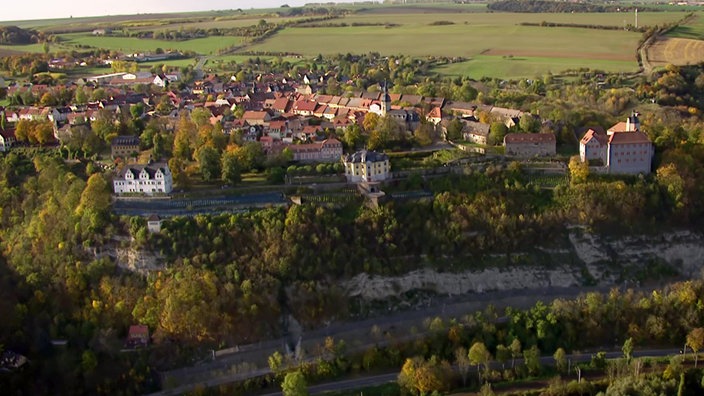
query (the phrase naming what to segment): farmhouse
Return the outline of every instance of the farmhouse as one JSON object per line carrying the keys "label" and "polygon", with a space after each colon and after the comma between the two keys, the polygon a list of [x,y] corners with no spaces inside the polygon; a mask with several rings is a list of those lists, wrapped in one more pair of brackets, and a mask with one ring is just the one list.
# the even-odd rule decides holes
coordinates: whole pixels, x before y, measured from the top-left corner
{"label": "farmhouse", "polygon": [[554,134],[550,133],[537,133],[533,134],[515,133],[509,133],[504,138],[505,154],[508,156],[527,157],[548,156],[556,155],[556,139]]}
{"label": "farmhouse", "polygon": [[490,131],[490,125],[474,121],[463,121],[463,136],[464,140],[477,144],[486,145],[488,140],[488,136]]}
{"label": "farmhouse", "polygon": [[152,163],[145,165],[130,165],[125,167],[113,181],[114,191],[117,194],[130,193],[138,193],[148,195],[152,195],[156,193],[171,193],[173,186],[172,174],[166,163]]}
{"label": "farmhouse", "polygon": [[362,150],[346,156],[342,158],[345,169],[345,175],[349,183],[370,182],[376,182],[386,180],[391,176],[389,159],[387,155],[373,151]]}

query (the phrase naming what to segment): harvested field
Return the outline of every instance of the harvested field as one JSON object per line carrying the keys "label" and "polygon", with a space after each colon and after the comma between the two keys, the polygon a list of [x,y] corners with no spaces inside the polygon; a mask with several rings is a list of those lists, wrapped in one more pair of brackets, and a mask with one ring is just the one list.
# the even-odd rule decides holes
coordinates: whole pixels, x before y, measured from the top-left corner
{"label": "harvested field", "polygon": [[680,65],[695,64],[704,61],[704,41],[692,39],[667,37],[663,37],[657,39],[648,49],[648,59],[651,65],[655,67],[664,66],[668,64]]}

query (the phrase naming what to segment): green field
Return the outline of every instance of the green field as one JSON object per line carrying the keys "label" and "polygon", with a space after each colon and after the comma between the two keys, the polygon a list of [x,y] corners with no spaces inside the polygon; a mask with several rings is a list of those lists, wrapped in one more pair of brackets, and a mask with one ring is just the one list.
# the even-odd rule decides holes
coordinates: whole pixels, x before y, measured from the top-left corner
{"label": "green field", "polygon": [[671,30],[667,35],[668,37],[681,38],[695,39],[700,40],[704,40],[704,14],[701,12],[699,12],[689,21],[684,25],[679,26]]}
{"label": "green field", "polygon": [[171,41],[123,37],[95,36],[84,33],[74,33],[60,36],[65,40],[64,45],[79,45],[129,52],[155,51],[158,47],[165,50],[194,51],[200,54],[215,54],[220,49],[235,45],[241,45],[242,39],[238,37],[211,37],[180,41]]}
{"label": "green field", "polygon": [[[440,74],[448,76],[465,76],[476,79],[484,77],[515,79],[523,77],[534,77],[541,76],[548,72],[557,73],[567,70],[574,70],[582,68],[597,68],[594,63],[588,62],[583,59],[518,56],[511,57],[479,55],[468,61],[455,63],[439,67],[434,70]],[[600,60],[598,64],[598,69],[608,72],[633,72],[638,65],[633,61],[616,61]]]}
{"label": "green field", "polygon": [[249,47],[248,50],[279,52],[288,51],[310,56],[318,54],[334,54],[342,52],[363,53],[374,51],[387,55],[400,54],[415,56],[454,56],[471,57],[490,51],[492,55],[512,55],[574,58],[585,59],[635,61],[635,51],[640,34],[626,31],[614,31],[571,28],[549,28],[528,26],[479,24],[444,26],[424,26],[420,28],[411,25],[389,28],[375,26],[332,28],[289,28],[260,44]]}

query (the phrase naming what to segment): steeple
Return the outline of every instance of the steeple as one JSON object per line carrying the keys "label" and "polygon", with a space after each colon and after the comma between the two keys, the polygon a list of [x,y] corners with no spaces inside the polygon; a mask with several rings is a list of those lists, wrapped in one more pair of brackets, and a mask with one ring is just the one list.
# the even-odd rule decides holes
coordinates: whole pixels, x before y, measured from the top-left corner
{"label": "steeple", "polygon": [[388,92],[388,84],[386,80],[384,82],[384,87],[382,100],[382,104],[381,108],[382,116],[385,116],[391,109],[391,100],[390,96]]}

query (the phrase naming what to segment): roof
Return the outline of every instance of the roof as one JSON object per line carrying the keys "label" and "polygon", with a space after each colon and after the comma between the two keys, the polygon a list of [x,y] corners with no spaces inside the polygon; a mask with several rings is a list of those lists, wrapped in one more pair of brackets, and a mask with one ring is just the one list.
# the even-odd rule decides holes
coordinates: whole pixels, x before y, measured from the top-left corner
{"label": "roof", "polygon": [[354,153],[350,154],[345,157],[345,163],[355,163],[378,162],[387,161],[389,157],[385,154],[374,151],[361,150]]}
{"label": "roof", "polygon": [[311,112],[315,111],[317,104],[315,101],[303,100],[298,100],[294,105],[294,109],[300,111],[304,111]]}
{"label": "roof", "polygon": [[157,162],[149,164],[131,164],[127,166],[120,172],[118,176],[123,179],[128,172],[132,172],[134,177],[138,177],[142,170],[146,170],[149,175],[149,178],[152,179],[157,171],[160,171],[165,174],[168,169],[168,165],[164,162]]}
{"label": "roof", "polygon": [[474,121],[462,121],[465,127],[467,132],[473,135],[484,136],[488,136],[490,129],[490,125]]}
{"label": "roof", "polygon": [[128,338],[132,338],[136,337],[139,338],[147,336],[148,338],[149,334],[149,330],[147,326],[145,325],[131,325],[129,329],[128,336]]}
{"label": "roof", "polygon": [[555,135],[551,133],[510,133],[505,136],[504,141],[505,144],[515,144],[528,143],[532,144],[537,143],[555,143],[556,141]]}
{"label": "roof", "polygon": [[626,132],[628,131],[626,122],[619,122],[608,129],[608,132]]}
{"label": "roof", "polygon": [[147,220],[149,222],[156,222],[160,221],[159,215],[153,214],[149,216]]}
{"label": "roof", "polygon": [[268,118],[270,114],[265,111],[245,111],[243,115],[242,119],[247,120],[266,120],[267,116]]}
{"label": "roof", "polygon": [[612,134],[609,138],[609,144],[623,144],[646,143],[651,143],[650,140],[646,134],[642,132],[621,132]]}
{"label": "roof", "polygon": [[589,129],[585,134],[581,140],[582,145],[583,144],[587,144],[590,140],[595,139],[601,144],[599,145],[606,145],[608,142],[608,136],[593,129]]}
{"label": "roof", "polygon": [[119,145],[126,146],[132,146],[139,145],[140,141],[139,137],[133,135],[130,135],[126,136],[118,136],[112,139],[111,144],[113,146]]}
{"label": "roof", "polygon": [[442,113],[440,107],[435,107],[428,113],[427,117],[430,118],[442,118]]}

